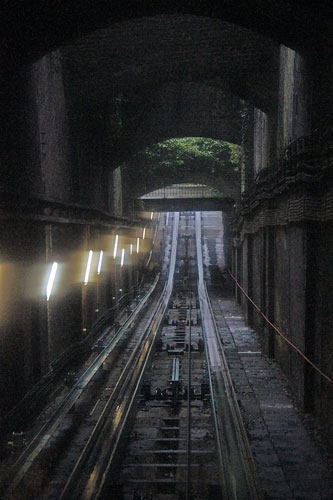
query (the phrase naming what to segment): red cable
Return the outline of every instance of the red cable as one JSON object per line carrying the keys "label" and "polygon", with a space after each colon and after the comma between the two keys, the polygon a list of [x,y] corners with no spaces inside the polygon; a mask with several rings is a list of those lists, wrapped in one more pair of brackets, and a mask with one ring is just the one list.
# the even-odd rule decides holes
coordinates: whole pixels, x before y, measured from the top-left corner
{"label": "red cable", "polygon": [[333,380],[327,375],[323,372],[295,345],[273,324],[255,303],[248,295],[244,289],[239,283],[229,270],[228,271],[231,277],[242,292],[245,296],[264,319],[286,343],[296,351],[299,356],[300,356],[308,363],[324,378],[333,386]]}

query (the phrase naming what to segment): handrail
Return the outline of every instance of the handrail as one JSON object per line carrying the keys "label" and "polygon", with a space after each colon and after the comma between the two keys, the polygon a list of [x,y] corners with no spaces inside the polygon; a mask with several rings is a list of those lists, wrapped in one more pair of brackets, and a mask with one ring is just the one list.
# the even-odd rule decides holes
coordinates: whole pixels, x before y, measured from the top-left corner
{"label": "handrail", "polygon": [[285,334],[278,329],[268,318],[259,307],[249,296],[244,289],[228,269],[229,274],[236,284],[237,286],[248,300],[271,328],[283,339],[286,344],[287,344],[307,363],[318,373],[331,385],[331,389],[333,389],[333,379],[326,374],[314,363],[310,359],[292,342],[287,338]]}

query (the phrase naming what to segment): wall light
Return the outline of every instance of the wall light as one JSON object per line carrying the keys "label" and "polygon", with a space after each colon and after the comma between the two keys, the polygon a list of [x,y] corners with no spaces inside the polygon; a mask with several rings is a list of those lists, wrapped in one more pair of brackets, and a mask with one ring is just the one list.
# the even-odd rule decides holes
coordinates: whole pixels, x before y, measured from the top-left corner
{"label": "wall light", "polygon": [[137,237],[136,250],[137,255],[139,253],[140,239],[141,238]]}
{"label": "wall light", "polygon": [[99,262],[98,260],[97,274],[99,275],[101,271],[102,262],[103,258],[103,251],[100,251]]}
{"label": "wall light", "polygon": [[130,247],[130,255],[134,254],[133,253],[133,245],[131,242]]}
{"label": "wall light", "polygon": [[89,275],[91,264],[93,253],[93,252],[94,251],[90,250],[88,255],[88,259],[86,269],[84,280],[84,285],[87,285],[89,279]]}
{"label": "wall light", "polygon": [[150,215],[150,219],[153,220],[154,214],[153,210]]}
{"label": "wall light", "polygon": [[125,249],[122,249],[121,258],[121,267],[123,267],[124,263],[124,261]]}
{"label": "wall light", "polygon": [[118,234],[116,234],[114,246],[113,258],[115,259],[117,254],[117,250],[118,242],[119,237]]}
{"label": "wall light", "polygon": [[142,239],[145,239],[146,231],[146,227],[144,227],[143,232]]}
{"label": "wall light", "polygon": [[47,285],[46,290],[46,295],[47,301],[49,301],[51,294],[55,278],[57,272],[58,264],[57,262],[53,262],[49,276]]}

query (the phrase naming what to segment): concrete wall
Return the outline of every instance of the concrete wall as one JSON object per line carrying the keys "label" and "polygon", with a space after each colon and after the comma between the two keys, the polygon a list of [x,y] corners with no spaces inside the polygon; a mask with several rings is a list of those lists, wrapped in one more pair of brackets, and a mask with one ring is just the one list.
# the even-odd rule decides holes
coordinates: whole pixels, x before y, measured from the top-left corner
{"label": "concrete wall", "polygon": [[[104,273],[96,282],[83,286],[83,276],[89,250],[99,251],[103,242],[102,228],[90,223],[77,224],[71,221],[72,214],[63,207],[60,218],[57,209],[44,209],[33,201],[35,195],[65,203],[79,202],[93,208],[109,211],[110,215],[122,215],[121,177],[118,171],[109,173],[109,149],[107,145],[107,130],[101,130],[98,120],[84,126],[85,137],[92,140],[79,142],[79,155],[75,156],[72,130],[69,115],[72,109],[65,93],[62,77],[62,62],[59,52],[53,52],[14,75],[2,78],[0,88],[1,105],[0,110],[0,185],[3,201],[10,218],[1,224],[0,306],[0,386],[1,416],[10,409],[71,347],[85,336],[98,316],[113,305],[112,296],[119,298],[119,288],[126,292],[130,282],[128,278]],[[53,261],[59,264],[55,285],[50,300],[46,301],[46,284]],[[78,209],[74,217],[81,218]],[[112,227],[105,229],[110,235]]]}
{"label": "concrete wall", "polygon": [[310,132],[311,121],[310,114],[311,96],[310,92],[308,62],[298,53],[289,48],[282,45],[280,49],[280,72],[279,93],[278,116],[277,150],[278,154],[291,142],[295,139]]}
{"label": "concrete wall", "polygon": [[311,123],[312,129],[317,129],[324,132],[329,132],[329,130],[332,126],[333,110],[333,84],[332,86],[333,76],[332,47],[331,43],[326,43],[315,45],[312,48],[311,67],[310,65],[311,77],[311,101],[309,107],[311,115]]}
{"label": "concrete wall", "polygon": [[[333,336],[332,293],[333,287],[332,260],[333,254],[332,221],[324,224],[305,222],[277,226],[262,229],[253,234],[247,234],[244,238],[241,249],[243,254],[242,282],[249,295],[260,308],[288,339],[292,342],[329,376],[333,377]],[[249,323],[254,325],[260,335],[263,348],[268,355],[276,359],[286,375],[301,408],[314,414],[323,437],[328,443],[332,442],[332,407],[331,389],[328,383],[308,365],[300,357],[278,334],[274,332],[252,308],[246,299],[241,299]]]}
{"label": "concrete wall", "polygon": [[0,187],[10,193],[19,189],[22,194],[29,190],[29,179],[27,175],[26,161],[25,152],[29,139],[26,134],[26,125],[25,121],[26,107],[26,82],[27,78],[26,71],[23,69],[13,74],[7,74],[4,72],[0,77],[0,150]]}
{"label": "concrete wall", "polygon": [[[274,307],[276,324],[297,347],[304,351],[305,345],[306,292],[306,273],[307,253],[306,242],[307,234],[306,227],[298,226],[276,228],[275,271],[275,296]],[[279,337],[275,335],[275,356],[287,375],[293,382],[293,386],[300,402],[304,402],[304,380],[303,363],[300,359]]]}
{"label": "concrete wall", "polygon": [[[324,49],[321,55],[315,48],[312,56],[304,57],[287,47],[281,45],[280,58],[279,92],[270,132],[267,127],[271,116],[256,108],[254,116],[254,168],[256,173],[266,167],[279,167],[277,177],[271,183],[266,176],[263,183],[252,186],[253,198],[245,196],[243,228],[238,238],[241,244],[243,266],[242,275],[245,288],[259,307],[288,338],[331,378],[333,374],[333,339],[332,294],[333,286],[332,263],[333,239],[332,213],[328,200],[333,196],[329,177],[316,178],[294,172],[305,170],[315,157],[317,170],[326,172],[330,161],[327,157],[323,159],[320,155],[326,153],[328,130],[324,125],[331,115],[331,107],[325,108],[332,98],[331,64],[327,64],[327,55]],[[333,414],[332,395],[330,385],[308,365],[255,313],[244,299],[244,310],[251,325],[252,321],[260,333],[263,347],[266,353],[277,360],[288,378],[300,406],[306,411],[313,412],[325,442],[332,443]],[[284,156],[279,165],[274,160],[291,142],[318,129],[323,135],[322,148],[306,151],[307,159],[297,154],[288,159]],[[273,130],[277,123],[276,136]]]}
{"label": "concrete wall", "polygon": [[[273,231],[269,228],[264,228],[252,235],[247,235],[243,243],[243,283],[250,296],[260,308],[293,343],[303,351],[305,351],[305,340],[307,301],[307,271],[308,253],[307,244],[308,232],[305,224],[288,226],[276,226]],[[286,374],[291,379],[299,401],[303,406],[304,400],[304,373],[303,362],[277,334],[272,332],[260,315],[251,309],[245,298],[243,302],[247,316],[250,321],[260,333],[263,347],[266,353],[276,358]]]}
{"label": "concrete wall", "polygon": [[35,123],[30,122],[34,133],[34,141],[33,145],[35,154],[30,156],[32,161],[37,161],[40,167],[40,178],[33,183],[33,191],[66,201],[72,198],[72,184],[69,149],[68,114],[62,78],[62,64],[60,55],[57,51],[45,56],[31,66],[30,89],[29,101],[33,104]]}
{"label": "concrete wall", "polygon": [[111,172],[111,177],[112,175],[111,182],[111,187],[110,191],[111,195],[109,203],[111,204],[109,208],[116,215],[122,216],[123,212],[123,205],[122,188],[121,171],[121,167],[119,167]]}
{"label": "concrete wall", "polygon": [[[322,369],[329,377],[333,378],[333,311],[332,307],[333,297],[333,273],[332,269],[333,251],[333,223],[331,221],[324,224],[313,225],[309,238],[309,244],[313,265],[308,270],[308,278],[310,285],[308,292],[309,313],[307,319],[307,353]],[[314,409],[325,439],[329,443],[333,443],[333,406],[332,389],[324,379],[310,369],[306,374],[306,379],[311,387],[310,401],[307,402],[310,410]]]}
{"label": "concrete wall", "polygon": [[85,261],[89,239],[89,228],[85,227],[48,226],[47,230],[47,258],[48,268],[49,270],[52,262],[58,262],[59,267],[52,295],[47,305],[48,321],[47,327],[48,343],[48,353],[46,367],[61,355],[71,344],[79,339],[82,334],[82,286]]}
{"label": "concrete wall", "polygon": [[273,111],[268,114],[259,109],[255,108],[254,115],[254,172],[256,173],[262,169],[271,166],[275,163],[277,158],[284,148],[297,138],[309,133],[311,129],[311,107],[310,62],[292,49],[281,45],[280,52],[279,87],[272,105]]}
{"label": "concrete wall", "polygon": [[16,401],[21,397],[30,385],[38,380],[42,372],[41,360],[43,348],[43,342],[41,332],[43,328],[43,319],[41,299],[42,278],[41,273],[43,258],[45,254],[45,242],[43,229],[37,224],[17,221],[11,222],[1,222],[1,232],[0,251],[1,255],[0,272],[0,327],[1,331],[0,342],[0,389],[1,411],[6,411]]}
{"label": "concrete wall", "polygon": [[75,184],[74,189],[74,198],[77,203],[89,206],[103,210],[108,210],[109,197],[112,192],[112,183],[110,186],[108,153],[107,155],[105,144],[107,134],[106,125],[103,118],[94,114],[91,116],[87,116],[85,121],[80,121],[79,117],[72,118],[71,129],[72,169],[74,173]]}
{"label": "concrete wall", "polygon": [[[138,265],[141,269],[148,256],[141,248],[140,262],[135,257],[129,259],[129,248],[126,242],[126,267],[120,269],[120,249],[116,261],[112,255],[114,232],[86,225],[47,225],[14,221],[12,224],[2,224],[1,231],[3,236],[0,242],[1,261],[0,266],[0,387],[1,415],[5,414],[38,380],[74,346],[88,334],[94,322],[108,309],[114,306],[120,297],[130,291],[130,287],[136,283]],[[46,286],[53,261],[59,263],[56,278],[49,301],[46,300]],[[83,284],[89,250],[94,251],[88,285]],[[102,248],[104,252],[102,271],[100,275],[96,273],[99,254]],[[117,229],[120,240],[119,247],[124,244],[122,229]],[[137,234],[143,234],[138,228]]]}
{"label": "concrete wall", "polygon": [[[24,163],[30,182],[30,191],[63,201],[75,202],[102,210],[113,212],[113,198],[121,196],[117,190],[121,190],[121,184],[118,179],[115,185],[109,174],[111,169],[110,126],[107,112],[99,109],[87,113],[84,120],[73,109],[73,104],[64,86],[62,56],[58,50],[47,55],[32,65],[28,70],[24,103],[24,119],[29,135],[25,150],[26,161]],[[118,201],[114,204],[119,205]]]}
{"label": "concrete wall", "polygon": [[268,167],[268,136],[267,132],[268,120],[268,116],[263,112],[261,110],[255,109],[254,114],[254,169],[256,173],[263,168]]}
{"label": "concrete wall", "polygon": [[254,173],[257,173],[264,168],[268,167],[274,163],[276,158],[275,149],[276,120],[273,116],[269,115],[258,109],[254,109],[254,128],[253,151],[253,155]]}

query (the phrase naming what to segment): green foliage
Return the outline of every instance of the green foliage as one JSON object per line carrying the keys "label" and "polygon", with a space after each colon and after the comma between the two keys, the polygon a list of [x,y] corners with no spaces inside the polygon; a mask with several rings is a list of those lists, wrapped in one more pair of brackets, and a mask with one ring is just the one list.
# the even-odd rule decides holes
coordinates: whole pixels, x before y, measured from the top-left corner
{"label": "green foliage", "polygon": [[[220,188],[222,178],[237,183],[239,182],[239,170],[242,151],[239,146],[231,143],[199,137],[186,137],[167,140],[156,144],[136,154],[127,162],[122,165],[123,181],[131,191],[138,190],[138,184],[144,189],[149,189],[158,185],[162,186],[167,184],[188,182],[191,175],[196,182],[208,184]],[[136,172],[142,172],[140,177],[136,178]]]}
{"label": "green foliage", "polygon": [[234,166],[235,164],[235,170],[238,171],[240,166],[241,158],[242,154],[242,150],[238,145],[230,143],[224,143],[227,144],[229,148],[229,153],[230,161]]}
{"label": "green foliage", "polygon": [[213,173],[216,168],[221,167],[221,164],[232,163],[236,171],[239,164],[240,150],[239,146],[225,142],[203,138],[186,137],[182,138],[172,139],[156,144],[151,147],[147,148],[136,156],[145,157],[150,162],[158,163],[161,166],[170,167],[181,166],[189,161],[198,160],[206,163],[210,163]]}

